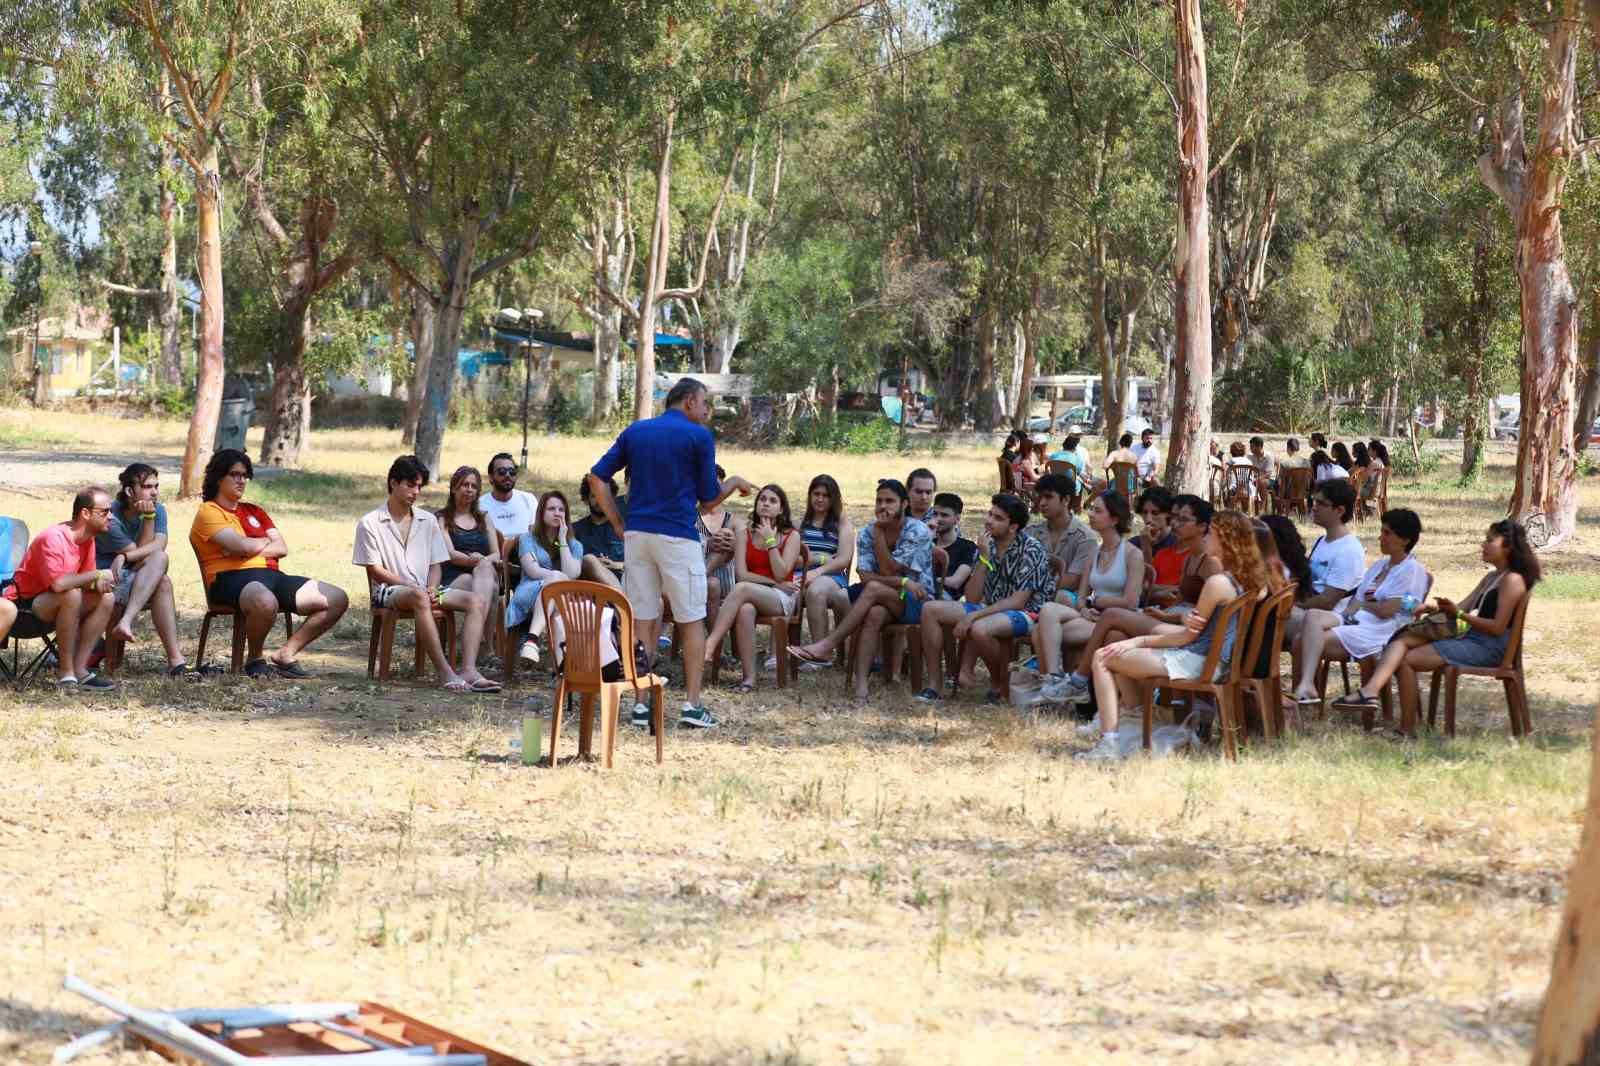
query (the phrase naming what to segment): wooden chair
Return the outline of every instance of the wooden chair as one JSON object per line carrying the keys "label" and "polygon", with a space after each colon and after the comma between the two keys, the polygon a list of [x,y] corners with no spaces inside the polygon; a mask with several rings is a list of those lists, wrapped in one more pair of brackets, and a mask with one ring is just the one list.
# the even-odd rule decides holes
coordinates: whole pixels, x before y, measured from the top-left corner
{"label": "wooden chair", "polygon": [[1122,496],[1127,504],[1130,512],[1135,511],[1135,503],[1138,493],[1137,464],[1127,462],[1118,462],[1111,465],[1109,474],[1108,489]]}
{"label": "wooden chair", "polygon": [[[1296,586],[1291,583],[1257,606],[1251,622],[1244,660],[1248,671],[1242,682],[1244,689],[1255,701],[1262,721],[1263,737],[1276,740],[1286,732],[1281,673],[1281,654],[1296,593]],[[1269,641],[1262,670],[1258,671],[1257,666],[1263,655],[1263,647]]]}
{"label": "wooden chair", "polygon": [[1362,480],[1376,483],[1371,495],[1362,497],[1362,484],[1355,482],[1356,498],[1356,517],[1359,522],[1370,516],[1380,515],[1387,511],[1387,488],[1390,471],[1386,466],[1369,473]]}
{"label": "wooden chair", "polygon": [[1249,514],[1253,512],[1256,499],[1255,488],[1256,472],[1254,466],[1229,465],[1225,470],[1222,505]]}
{"label": "wooden chair", "polygon": [[[207,609],[201,623],[198,645],[194,667],[200,670],[205,662],[205,653],[212,621],[221,618],[230,619],[232,632],[230,672],[239,673],[243,669],[246,643],[244,627],[236,609],[226,605],[212,605],[209,601],[209,587],[207,587]],[[286,636],[293,637],[293,617],[290,611],[281,612],[284,616]],[[111,656],[111,647],[108,641],[107,658]],[[204,570],[201,566],[202,579],[204,584]],[[118,649],[118,664],[122,658]],[[197,566],[201,561],[196,553]]]}
{"label": "wooden chair", "polygon": [[[1525,594],[1512,615],[1509,641],[1500,665],[1496,667],[1468,667],[1444,666],[1432,672],[1428,713],[1429,728],[1435,725],[1441,681],[1445,689],[1445,734],[1454,738],[1456,721],[1456,700],[1459,678],[1464,675],[1488,677],[1500,680],[1504,686],[1512,736],[1522,739],[1531,733],[1531,717],[1526,694],[1525,675],[1522,652],[1526,616],[1532,592]],[[1414,731],[1415,723],[1402,720],[1400,728],[1408,733]]]}
{"label": "wooden chair", "polygon": [[[382,681],[390,681],[392,652],[396,627],[400,620],[414,618],[412,611],[390,608],[372,607],[367,676]],[[439,630],[441,641],[447,661],[456,662],[457,644],[457,629],[453,610],[436,606],[432,613]],[[419,679],[423,676],[426,654],[419,639],[414,646],[414,674]],[[236,643],[242,629],[235,621]]]}
{"label": "wooden chair", "polygon": [[1069,512],[1075,514],[1081,511],[1084,483],[1076,464],[1063,460],[1047,460],[1047,467],[1048,473],[1062,476],[1067,478],[1073,490],[1068,497]]}
{"label": "wooden chair", "polygon": [[[1326,691],[1330,662],[1339,661],[1344,692],[1347,697],[1352,692],[1349,673],[1350,660],[1324,660],[1319,663],[1315,681],[1322,708],[1327,706]],[[1380,706],[1384,722],[1388,723],[1394,720],[1391,686],[1386,684],[1379,694]],[[1370,658],[1358,661],[1358,676],[1363,685],[1369,677],[1376,661]],[[1370,732],[1375,726],[1374,712],[1370,708],[1362,712],[1362,728]],[[1430,597],[1434,579],[1432,572],[1427,572],[1427,580],[1424,593],[1419,598],[1419,603],[1427,601]]]}
{"label": "wooden chair", "polygon": [[[1210,695],[1217,705],[1225,755],[1230,762],[1237,760],[1237,736],[1242,722],[1241,695],[1248,657],[1243,652],[1248,642],[1248,634],[1256,603],[1254,595],[1248,594],[1236,598],[1218,609],[1217,624],[1198,679],[1191,680],[1156,677],[1141,679],[1140,683],[1143,699],[1143,749],[1150,750],[1154,710],[1154,692],[1159,688],[1165,693],[1188,693]],[[1234,652],[1223,681],[1214,681],[1226,632],[1231,625],[1235,627]]]}
{"label": "wooden chair", "polygon": [[1275,498],[1277,513],[1286,516],[1297,512],[1309,518],[1309,499],[1312,487],[1312,471],[1308,466],[1298,468],[1280,469],[1277,490]]}
{"label": "wooden chair", "polygon": [[[665,679],[655,674],[637,676],[633,653],[634,621],[628,601],[621,593],[601,583],[581,580],[560,582],[542,588],[539,601],[545,613],[548,632],[554,633],[558,618],[564,631],[566,650],[553,704],[550,737],[549,768],[557,767],[557,748],[568,695],[580,695],[579,756],[590,756],[596,703],[600,717],[603,767],[612,768],[617,723],[622,693],[650,690],[656,764],[663,762]],[[619,628],[618,652],[624,680],[615,682],[604,680],[600,657],[600,636],[607,608],[614,610]]]}
{"label": "wooden chair", "polygon": [[1207,498],[1214,508],[1221,505],[1226,477],[1226,468],[1213,465],[1209,468],[1208,483],[1208,493]]}

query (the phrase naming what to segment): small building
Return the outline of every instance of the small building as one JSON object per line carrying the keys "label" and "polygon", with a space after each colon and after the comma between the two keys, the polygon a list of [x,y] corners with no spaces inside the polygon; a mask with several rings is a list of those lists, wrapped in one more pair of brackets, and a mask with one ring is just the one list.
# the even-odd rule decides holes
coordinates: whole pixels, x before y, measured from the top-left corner
{"label": "small building", "polygon": [[[69,316],[40,318],[37,331],[43,395],[53,399],[64,398],[88,389],[98,360],[103,362],[109,353],[108,325],[102,312],[92,308],[80,307]],[[10,378],[15,388],[27,388],[33,379],[35,327],[31,322],[6,331]]]}

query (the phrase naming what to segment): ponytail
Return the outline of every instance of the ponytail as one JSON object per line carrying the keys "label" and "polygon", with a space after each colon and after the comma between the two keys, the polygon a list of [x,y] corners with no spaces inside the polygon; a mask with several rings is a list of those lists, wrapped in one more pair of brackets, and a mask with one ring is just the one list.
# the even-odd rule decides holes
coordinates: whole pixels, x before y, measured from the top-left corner
{"label": "ponytail", "polygon": [[1507,568],[1521,576],[1530,590],[1541,580],[1542,572],[1540,564],[1527,535],[1525,527],[1517,521],[1508,518],[1492,524],[1489,528],[1490,535],[1499,536],[1505,541],[1508,549]]}

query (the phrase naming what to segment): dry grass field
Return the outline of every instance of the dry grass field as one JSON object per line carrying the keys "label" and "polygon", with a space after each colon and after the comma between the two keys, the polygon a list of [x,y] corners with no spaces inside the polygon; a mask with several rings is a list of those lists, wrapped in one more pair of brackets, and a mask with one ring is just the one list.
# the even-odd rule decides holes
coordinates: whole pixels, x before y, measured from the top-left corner
{"label": "dry grass field", "polygon": [[[846,698],[837,672],[804,675],[796,688],[707,693],[725,728],[706,733],[671,732],[660,770],[643,735],[624,732],[615,767],[523,768],[507,752],[532,682],[501,695],[448,700],[408,679],[381,689],[365,681],[366,594],[349,556],[354,521],[380,499],[396,433],[319,432],[307,473],[258,477],[247,493],[274,513],[292,549],[286,567],[352,588],[352,612],[307,661],[323,675],[313,682],[156,681],[153,633],[133,651],[125,685],[102,699],[0,689],[0,1063],[34,1063],[107,1016],[58,988],[67,967],[139,1004],[166,1007],[374,998],[538,1063],[630,1064],[1317,1063],[1525,1061],[1583,801],[1600,645],[1593,637],[1600,586],[1599,488],[1585,486],[1583,533],[1548,562],[1528,623],[1533,740],[1511,743],[1500,690],[1465,684],[1459,739],[1382,740],[1335,716],[1272,748],[1256,743],[1232,766],[1213,753],[1109,768],[1074,763],[1071,724],[1049,716],[1030,727],[1007,709],[958,700],[930,710],[878,681],[867,704]],[[178,423],[51,419],[0,411],[0,510],[39,527],[65,517],[73,481],[112,478],[123,457],[158,458],[170,490],[184,431]],[[1395,480],[1390,503],[1416,507],[1426,527],[1419,551],[1449,595],[1474,584],[1481,529],[1501,513],[1511,459],[1499,454],[1480,490]],[[988,495],[994,464],[987,450],[904,457],[726,451],[727,469],[801,493],[811,473],[834,472],[860,517],[874,480],[924,462],[971,500]],[[524,487],[574,486],[605,441],[537,437]],[[452,433],[443,472],[517,447],[513,434]],[[190,552],[177,542],[174,572],[191,653],[201,590]],[[175,540],[182,541],[195,507],[171,505]],[[83,1062],[145,1062],[140,1053],[103,1051]]]}

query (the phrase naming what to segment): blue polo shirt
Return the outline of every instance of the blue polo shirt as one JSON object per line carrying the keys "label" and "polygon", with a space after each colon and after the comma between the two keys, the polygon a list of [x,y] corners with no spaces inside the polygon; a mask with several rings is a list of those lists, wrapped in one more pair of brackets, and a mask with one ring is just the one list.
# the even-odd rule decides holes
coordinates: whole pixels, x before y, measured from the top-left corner
{"label": "blue polo shirt", "polygon": [[699,542],[696,524],[699,503],[715,500],[722,492],[715,471],[715,441],[710,431],[674,408],[659,416],[629,425],[591,471],[603,480],[615,476],[626,467],[629,479],[628,506],[625,522],[627,532],[647,532]]}

